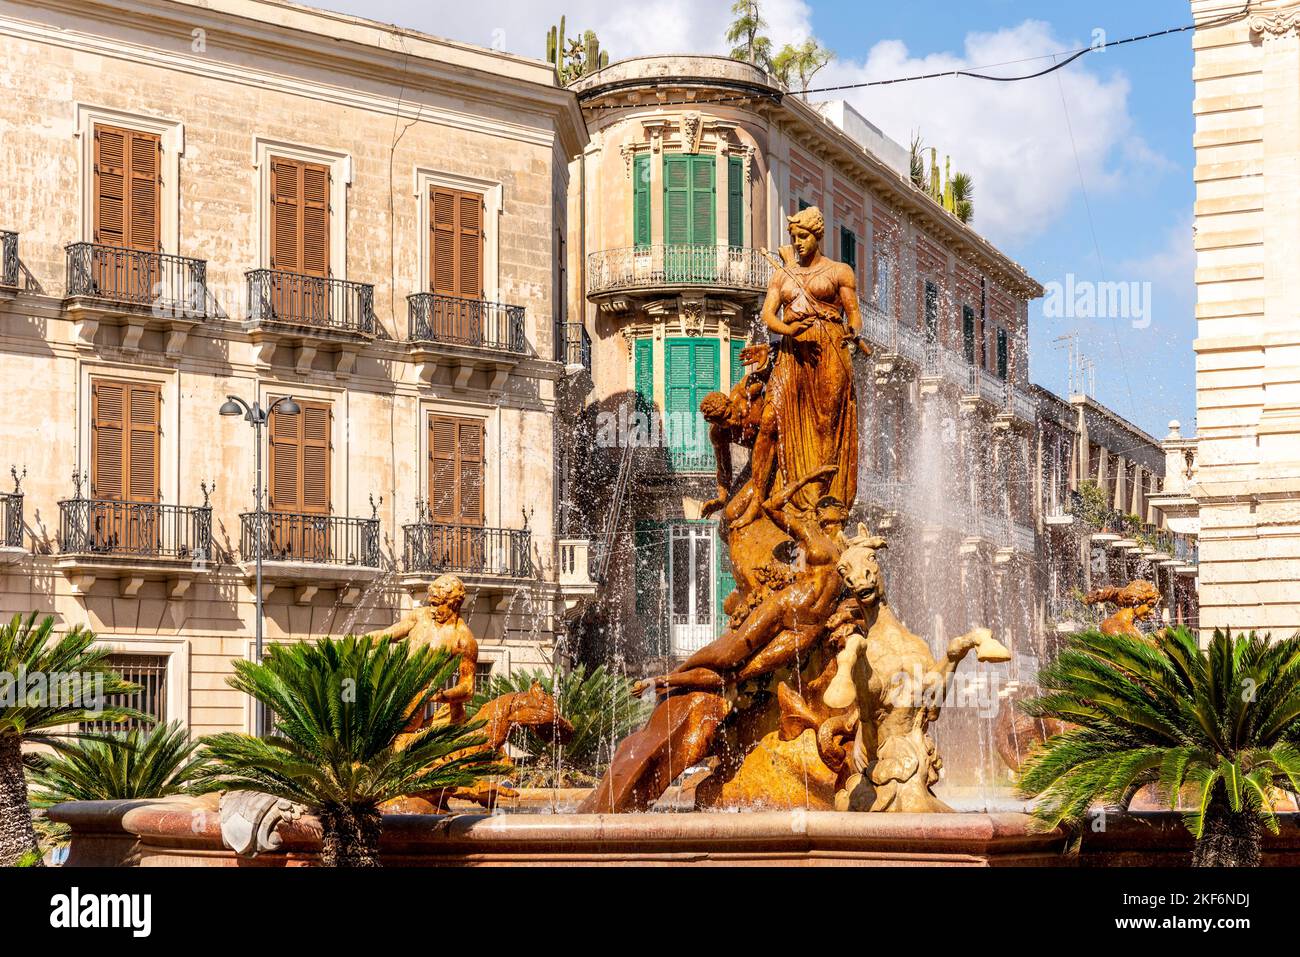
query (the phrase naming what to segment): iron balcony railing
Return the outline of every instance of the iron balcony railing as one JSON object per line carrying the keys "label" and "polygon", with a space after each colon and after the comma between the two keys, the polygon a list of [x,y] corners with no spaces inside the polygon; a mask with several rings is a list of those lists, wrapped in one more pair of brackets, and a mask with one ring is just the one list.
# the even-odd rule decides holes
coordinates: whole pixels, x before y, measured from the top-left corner
{"label": "iron balcony railing", "polygon": [[[262,513],[262,557],[264,561],[337,565],[376,568],[380,567],[380,531],[378,518],[365,519],[306,513],[271,511]],[[256,559],[258,513],[241,513],[241,556],[245,562]]]}
{"label": "iron balcony railing", "polygon": [[521,306],[432,293],[421,293],[408,296],[408,339],[414,342],[442,342],[480,347],[518,354],[525,353],[525,308]]}
{"label": "iron balcony railing", "polygon": [[66,246],[66,297],[89,297],[126,305],[153,308],[156,313],[201,319],[206,317],[206,261],[164,253],[82,242]]}
{"label": "iron balcony railing", "polygon": [[403,526],[404,566],[408,572],[430,574],[454,573],[513,579],[527,579],[535,576],[531,553],[531,532],[527,529],[510,529],[442,523],[420,522]]}
{"label": "iron balcony railing", "polygon": [[373,335],[377,326],[373,307],[373,285],[363,283],[269,269],[257,269],[246,272],[249,318],[252,323],[277,322],[347,333]]}
{"label": "iron balcony railing", "polygon": [[82,498],[59,501],[60,519],[59,547],[63,553],[205,561],[212,557],[212,510],[210,506],[187,506]]}
{"label": "iron balcony railing", "polygon": [[23,511],[24,496],[22,492],[0,493],[0,533],[3,537],[2,547],[13,548],[22,548],[24,521]]}
{"label": "iron balcony railing", "polygon": [[10,231],[0,231],[0,287],[18,288],[19,282],[18,233]]}
{"label": "iron balcony railing", "polygon": [[771,265],[758,249],[734,246],[678,244],[637,246],[593,252],[587,258],[587,286],[589,295],[641,289],[652,289],[666,285],[697,285],[757,292],[766,288],[771,272]]}
{"label": "iron balcony railing", "polygon": [[589,373],[592,368],[592,346],[590,337],[582,323],[574,322],[567,322],[560,325],[557,354],[561,361],[568,367],[585,369]]}
{"label": "iron balcony railing", "polygon": [[898,349],[898,324],[894,318],[874,305],[859,298],[859,310],[862,321],[861,333],[873,347],[884,353],[896,353]]}

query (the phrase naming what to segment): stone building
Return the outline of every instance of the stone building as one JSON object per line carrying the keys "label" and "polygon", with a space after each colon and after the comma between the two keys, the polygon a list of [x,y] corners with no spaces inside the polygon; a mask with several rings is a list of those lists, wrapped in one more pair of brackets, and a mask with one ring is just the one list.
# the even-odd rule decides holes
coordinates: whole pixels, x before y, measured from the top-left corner
{"label": "stone building", "polygon": [[251,727],[246,699],[225,685],[235,660],[252,656],[255,614],[254,432],[241,417],[217,414],[229,395],[262,405],[293,397],[270,415],[266,440],[267,517],[261,529],[267,641],[371,630],[392,622],[442,570],[458,572],[468,585],[467,619],[482,641],[482,669],[552,664],[555,623],[553,444],[556,382],[564,376],[555,333],[565,308],[560,279],[570,161],[587,142],[582,114],[546,63],[272,0],[138,0],[127,14],[118,3],[13,0],[0,5],[0,170],[1,281],[0,368],[11,413],[0,427],[0,462],[13,465],[22,489],[5,496],[0,604],[5,614],[35,610],[93,628],[145,691],[139,703],[161,718],[184,720],[198,733]]}
{"label": "stone building", "polygon": [[1300,149],[1300,4],[1292,0],[1255,0],[1244,17],[1236,0],[1192,0],[1195,97],[1195,231],[1197,302],[1197,465],[1189,491],[1198,503],[1202,552],[1201,627],[1252,628],[1283,636],[1300,628],[1300,363],[1299,274],[1295,267],[1300,199],[1295,173]]}
{"label": "stone building", "polygon": [[[908,152],[843,103],[810,105],[749,64],[721,57],[665,56],[626,59],[573,84],[591,139],[570,175],[570,297],[585,326],[569,339],[590,338],[590,370],[567,383],[576,440],[566,456],[561,533],[594,539],[593,570],[601,591],[575,633],[583,654],[643,672],[684,657],[726,626],[720,607],[732,584],[713,521],[700,521],[701,505],[715,494],[715,460],[697,407],[705,393],[728,390],[743,373],[739,353],[745,344],[767,340],[758,312],[771,268],[763,252],[788,243],[786,216],[813,204],[826,216],[824,251],[854,268],[871,360],[855,359],[861,421],[860,515],[889,536],[890,597],[914,630],[942,642],[974,623],[990,624],[1009,645],[1028,642],[1034,626],[1030,582],[1036,546],[1030,464],[1036,412],[1027,377],[1027,302],[1043,290],[1024,270],[909,180]],[[640,449],[634,435],[638,412],[654,412],[647,444]]]}

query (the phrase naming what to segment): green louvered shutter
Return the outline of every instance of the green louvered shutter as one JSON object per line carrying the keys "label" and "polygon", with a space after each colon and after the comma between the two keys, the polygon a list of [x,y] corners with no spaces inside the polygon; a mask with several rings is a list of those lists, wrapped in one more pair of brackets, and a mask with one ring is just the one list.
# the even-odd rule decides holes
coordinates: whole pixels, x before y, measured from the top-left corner
{"label": "green louvered shutter", "polygon": [[634,532],[635,560],[636,613],[644,628],[649,647],[645,650],[650,654],[662,654],[667,636],[664,626],[666,615],[665,584],[668,550],[666,525],[657,521],[637,521]]}
{"label": "green louvered shutter", "polygon": [[642,338],[635,341],[634,350],[634,384],[638,397],[638,404],[647,411],[653,407],[653,344],[650,338]]}
{"label": "green louvered shutter", "polygon": [[965,305],[962,312],[963,318],[963,349],[966,362],[974,364],[975,358],[975,314],[972,307]]}
{"label": "green louvered shutter", "polygon": [[741,361],[740,354],[747,342],[743,339],[733,337],[730,341],[730,384],[733,388],[741,379],[746,372]]}
{"label": "green louvered shutter", "polygon": [[718,532],[715,525],[714,548],[716,559],[716,613],[715,617],[716,633],[720,635],[728,626],[729,621],[723,609],[726,597],[734,590],[736,586],[726,541]]}
{"label": "green louvered shutter", "polygon": [[716,157],[698,155],[691,157],[691,233],[689,241],[692,245],[713,246],[716,242],[715,214],[716,206]]}
{"label": "green louvered shutter", "polygon": [[1008,346],[1007,331],[1000,327],[997,331],[996,350],[997,374],[999,378],[1005,380],[1008,375]]}
{"label": "green louvered shutter", "polygon": [[691,341],[686,339],[668,339],[665,344],[665,401],[664,408],[671,458],[674,463],[681,465],[693,446],[691,404],[693,393],[693,364],[694,354]]}
{"label": "green louvered shutter", "polygon": [[634,196],[633,220],[634,224],[634,244],[639,247],[649,246],[651,241],[650,164],[650,154],[639,154],[634,156],[633,164]]}
{"label": "green louvered shutter", "polygon": [[668,245],[685,245],[691,243],[691,180],[689,164],[690,157],[682,155],[666,155],[663,162],[664,188],[664,242]]}
{"label": "green louvered shutter", "polygon": [[733,247],[744,246],[744,203],[743,160],[739,157],[729,157],[728,162],[728,244]]}
{"label": "green louvered shutter", "polygon": [[693,387],[690,403],[693,413],[694,438],[692,456],[698,469],[713,472],[716,467],[708,427],[699,409],[704,396],[720,388],[721,363],[721,342],[715,339],[694,340]]}
{"label": "green louvered shutter", "polygon": [[847,228],[841,227],[840,231],[841,261],[847,265],[856,273],[856,234]]}

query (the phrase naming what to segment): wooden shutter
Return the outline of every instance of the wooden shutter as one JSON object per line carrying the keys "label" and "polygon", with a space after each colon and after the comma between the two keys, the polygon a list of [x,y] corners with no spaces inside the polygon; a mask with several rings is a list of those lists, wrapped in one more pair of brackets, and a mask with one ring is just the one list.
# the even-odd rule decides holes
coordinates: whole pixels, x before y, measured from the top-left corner
{"label": "wooden shutter", "polygon": [[270,418],[270,508],[275,511],[326,514],[330,511],[331,487],[330,477],[331,455],[330,427],[332,411],[328,403],[299,401],[300,414],[288,416],[277,410]]}
{"label": "wooden shutter", "polygon": [[690,173],[688,165],[689,157],[681,155],[667,155],[663,161],[664,189],[664,242],[668,245],[685,245],[691,242],[690,203]]}
{"label": "wooden shutter", "polygon": [[653,344],[650,338],[640,338],[635,341],[634,350],[634,386],[639,398],[643,403],[646,410],[652,409],[654,402],[653,373]]}
{"label": "wooden shutter", "polygon": [[713,245],[716,241],[715,211],[716,207],[716,160],[714,156],[691,156],[691,236],[689,241],[695,245]]}
{"label": "wooden shutter", "polygon": [[634,156],[633,163],[633,190],[634,208],[633,212],[634,242],[636,246],[649,246],[651,242],[650,163],[650,155],[642,153]]}
{"label": "wooden shutter", "polygon": [[161,138],[156,134],[105,126],[96,126],[94,133],[94,221],[93,242],[153,252],[160,248],[160,162]]}
{"label": "wooden shutter", "polygon": [[840,231],[841,261],[850,267],[856,276],[856,235],[849,229],[841,227]]}
{"label": "wooden shutter", "polygon": [[996,373],[998,377],[1005,380],[1008,375],[1008,344],[1007,331],[1003,328],[998,328],[996,332]]}
{"label": "wooden shutter", "polygon": [[484,454],[483,425],[481,420],[432,415],[429,419],[428,454],[429,508],[432,522],[466,525],[481,525],[483,521]]}
{"label": "wooden shutter", "polygon": [[730,354],[729,358],[730,378],[730,386],[734,388],[738,384],[745,374],[745,368],[741,360],[740,355],[746,344],[745,340],[733,337],[730,341]]}
{"label": "wooden shutter", "polygon": [[161,387],[154,383],[137,383],[96,380],[92,385],[92,448],[91,497],[108,500],[153,503],[159,501]]}
{"label": "wooden shutter", "polygon": [[744,246],[744,176],[743,161],[741,157],[728,157],[728,244],[733,247]]}
{"label": "wooden shutter", "polygon": [[329,214],[330,172],[327,166],[279,157],[271,157],[271,269],[323,277],[329,276]]}
{"label": "wooden shutter", "polygon": [[431,190],[430,227],[430,261],[429,272],[431,289],[435,294],[481,299],[483,295],[483,251],[484,241],[483,218],[484,199],[481,193],[432,186]]}
{"label": "wooden shutter", "polygon": [[963,305],[963,353],[966,361],[973,364],[975,360],[975,313],[973,308],[968,305]]}

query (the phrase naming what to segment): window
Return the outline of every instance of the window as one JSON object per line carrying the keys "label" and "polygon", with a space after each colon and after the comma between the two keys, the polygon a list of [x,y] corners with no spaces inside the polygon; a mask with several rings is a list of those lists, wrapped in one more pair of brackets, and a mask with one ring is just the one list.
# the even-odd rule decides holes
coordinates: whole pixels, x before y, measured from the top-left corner
{"label": "window", "polygon": [[891,264],[888,258],[883,252],[878,252],[875,259],[875,303],[876,307],[887,314],[892,314],[893,294],[893,288]]}
{"label": "window", "polygon": [[484,520],[483,488],[484,484],[484,427],[481,420],[432,414],[429,418],[428,451],[428,497],[430,514],[433,522],[463,525],[482,525]]}
{"label": "window", "polygon": [[963,345],[963,350],[965,361],[974,365],[975,359],[975,311],[970,305],[963,305],[962,313]]}
{"label": "window", "polygon": [[720,375],[720,344],[716,339],[672,338],[665,341],[665,414],[670,446],[670,459],[676,469],[689,470],[714,467],[712,449],[708,436],[708,429],[699,410],[700,401],[707,393],[718,390]]}
{"label": "window", "polygon": [[840,227],[840,259],[856,273],[857,269],[856,254],[856,235],[848,228]]}
{"label": "window", "polygon": [[633,163],[633,204],[634,244],[639,247],[649,246],[651,242],[650,162],[650,156],[646,153],[641,153],[634,156]]}
{"label": "window", "polygon": [[805,209],[809,208],[811,204],[807,201],[803,199],[799,199],[797,203],[797,211],[801,212]]}
{"label": "window", "polygon": [[483,255],[484,243],[483,220],[484,198],[481,193],[432,185],[430,189],[430,265],[429,270],[431,291],[437,294],[481,300],[483,296]]}
{"label": "window", "polygon": [[745,374],[745,369],[741,360],[740,355],[746,344],[745,340],[734,335],[730,340],[730,386],[734,388],[738,384]]}
{"label": "window", "polygon": [[131,719],[123,722],[89,721],[79,724],[82,732],[101,732],[123,731],[133,728],[149,729],[157,722],[165,722],[167,718],[167,669],[169,656],[148,654],[112,654],[107,659],[108,666],[128,682],[141,686],[140,690],[132,693],[106,696],[105,707],[126,707],[141,711],[154,720]]}
{"label": "window", "polygon": [[91,463],[91,498],[154,504],[159,501],[161,387],[156,383],[93,380],[92,384]]}
{"label": "window", "polygon": [[664,156],[664,242],[669,245],[714,245],[716,241],[715,222],[716,156],[708,155],[677,155]]}
{"label": "window", "polygon": [[474,690],[475,694],[486,692],[490,686],[494,665],[492,661],[486,662],[477,662],[475,667]]}
{"label": "window", "polygon": [[653,342],[648,337],[635,340],[634,351],[634,386],[639,406],[647,412],[654,407]]}
{"label": "window", "polygon": [[[320,277],[330,276],[330,241],[329,232],[331,175],[329,167],[322,164],[276,156],[270,158],[271,176],[271,232],[271,269]],[[307,314],[286,310],[283,314]],[[289,292],[295,287],[283,287]]]}
{"label": "window", "polygon": [[160,250],[161,138],[158,134],[96,124],[94,131],[93,242],[105,245],[154,252]]}
{"label": "window", "polygon": [[331,406],[322,402],[298,401],[301,411],[298,415],[286,415],[277,410],[270,418],[270,507],[272,511],[313,514],[329,514],[331,498]]}
{"label": "window", "polygon": [[1008,378],[1008,339],[1006,329],[999,327],[996,332],[996,373],[998,377],[1004,380]]}
{"label": "window", "polygon": [[669,526],[669,585],[671,654],[675,657],[686,657],[714,639],[713,574],[715,537],[712,523],[674,522]]}
{"label": "window", "polygon": [[744,165],[741,157],[734,156],[728,158],[728,244],[732,247],[740,247],[744,245]]}
{"label": "window", "polygon": [[926,280],[924,287],[924,302],[925,338],[927,343],[936,343],[939,338],[939,315],[938,288],[932,281]]}

